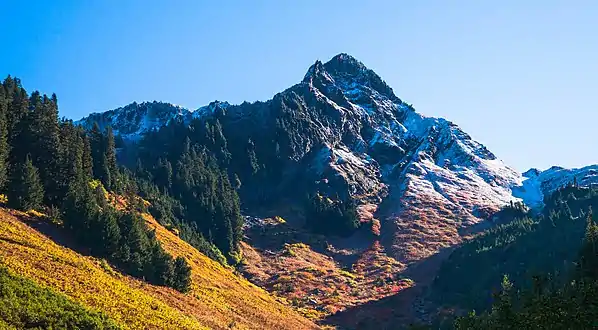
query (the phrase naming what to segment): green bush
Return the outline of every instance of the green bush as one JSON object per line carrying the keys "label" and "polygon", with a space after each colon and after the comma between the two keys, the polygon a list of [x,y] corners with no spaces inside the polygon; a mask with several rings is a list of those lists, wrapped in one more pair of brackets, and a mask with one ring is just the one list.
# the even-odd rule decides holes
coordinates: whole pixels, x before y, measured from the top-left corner
{"label": "green bush", "polygon": [[49,289],[41,287],[30,280],[10,274],[5,268],[0,267],[0,328],[5,329],[121,329],[121,327],[105,316],[97,312],[88,309],[70,300],[66,296],[54,292]]}

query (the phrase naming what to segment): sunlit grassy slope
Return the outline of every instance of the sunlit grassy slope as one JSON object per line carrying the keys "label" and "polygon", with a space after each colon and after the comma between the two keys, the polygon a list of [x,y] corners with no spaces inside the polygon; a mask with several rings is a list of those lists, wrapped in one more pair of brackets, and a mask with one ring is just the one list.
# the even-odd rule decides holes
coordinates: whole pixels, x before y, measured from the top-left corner
{"label": "sunlit grassy slope", "polygon": [[192,292],[186,296],[184,301],[175,302],[181,309],[210,326],[235,325],[239,328],[262,329],[313,329],[317,326],[301,316],[296,312],[279,302],[265,291],[239,276],[236,276],[229,270],[200,253],[190,245],[180,239],[173,233],[161,226],[149,214],[143,214],[144,218],[150,227],[156,229],[156,235],[165,250],[174,256],[183,256],[189,263],[192,268]]}
{"label": "sunlit grassy slope", "polygon": [[156,231],[166,250],[176,256],[183,255],[193,267],[193,291],[187,294],[182,294],[172,289],[150,285],[114,271],[104,262],[91,257],[83,256],[72,250],[60,245],[26,224],[29,220],[22,214],[0,208],[0,263],[14,273],[28,278],[55,291],[64,293],[73,300],[91,308],[100,311],[126,328],[137,329],[200,329],[204,328],[227,329],[311,329],[317,327],[270,296],[264,291],[236,276],[229,270],[212,261],[159,225],[149,216],[144,217]]}

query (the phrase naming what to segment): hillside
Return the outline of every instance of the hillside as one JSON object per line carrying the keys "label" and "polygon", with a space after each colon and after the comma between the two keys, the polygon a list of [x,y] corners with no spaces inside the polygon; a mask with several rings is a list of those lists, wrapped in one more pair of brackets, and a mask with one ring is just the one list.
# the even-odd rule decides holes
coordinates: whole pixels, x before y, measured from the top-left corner
{"label": "hillside", "polygon": [[[555,167],[543,172],[535,170],[520,174],[454,123],[446,119],[425,116],[399,97],[380,75],[352,56],[342,53],[325,62],[317,61],[311,65],[300,82],[276,94],[270,100],[234,105],[218,100],[196,110],[189,110],[168,103],[154,102],[135,103],[102,113],[94,113],[75,123],[89,130],[97,123],[100,130],[111,126],[116,135],[123,139],[119,155],[121,162],[133,169],[139,164],[154,177],[163,177],[163,167],[170,168],[174,179],[181,147],[187,143],[207,151],[239,184],[238,192],[242,206],[249,214],[261,217],[271,216],[260,212],[264,207],[278,211],[284,210],[290,204],[301,207],[306,195],[318,193],[333,198],[354,200],[361,204],[374,204],[377,208],[375,216],[380,220],[381,242],[387,254],[403,264],[425,259],[443,249],[462,242],[464,237],[484,226],[484,221],[510,202],[523,202],[534,207],[541,206],[543,197],[574,177],[586,184],[598,181],[592,167],[570,170]],[[162,186],[173,193],[168,183]],[[156,158],[164,163],[156,166]]]}
{"label": "hillside", "polygon": [[[230,269],[225,269],[221,265],[200,253],[187,243],[178,238],[175,234],[158,224],[152,216],[144,213],[144,217],[151,229],[156,229],[156,234],[164,249],[175,256],[183,256],[189,263],[192,268],[192,290],[185,301],[174,301],[175,304],[185,312],[196,317],[205,324],[213,327],[217,327],[234,325],[238,327],[246,326],[251,329],[259,328],[278,329],[309,329],[318,328],[312,323],[302,318],[295,312],[275,299],[266,292],[239,276],[232,274]],[[221,323],[224,319],[228,322]]]}
{"label": "hillside", "polygon": [[429,312],[443,316],[461,315],[474,309],[478,313],[490,310],[496,298],[492,294],[500,291],[502,278],[507,275],[514,289],[523,292],[531,290],[535,293],[561,287],[562,283],[567,283],[580,265],[579,256],[589,226],[594,216],[589,211],[598,207],[598,192],[594,189],[569,185],[544,198],[545,208],[538,214],[530,213],[516,206],[504,223],[478,236],[456,248],[442,264],[437,275],[425,295]]}
{"label": "hillside", "polygon": [[[161,101],[136,103],[74,122],[58,118],[58,97],[25,92],[19,79],[7,77],[0,88],[0,188],[10,209],[44,211],[53,222],[62,223],[59,230],[32,216],[25,221],[60,244],[90,256],[84,257],[70,250],[70,265],[90,263],[98,277],[85,278],[82,270],[76,270],[77,285],[61,279],[68,269],[52,256],[49,266],[39,261],[55,248],[41,236],[32,241],[46,242],[34,256],[8,260],[6,267],[17,275],[24,275],[62,292],[85,307],[96,308],[117,322],[135,327],[214,328],[312,328],[317,326],[305,318],[350,326],[380,323],[380,318],[401,320],[402,324],[429,313],[419,300],[439,271],[466,269],[479,262],[469,254],[454,264],[463,243],[504,220],[503,208],[525,202],[538,213],[550,194],[570,180],[586,186],[598,181],[594,167],[569,170],[554,167],[544,172],[533,170],[519,174],[451,121],[419,114],[413,106],[401,100],[379,75],[348,54],[340,54],[325,63],[316,60],[301,81],[263,102],[237,104],[214,102],[193,112]],[[476,282],[479,293],[490,287],[484,276],[468,278],[470,271],[456,276],[460,291]],[[447,290],[438,296],[450,296],[452,277],[445,277]],[[6,238],[8,256],[18,238]],[[12,226],[24,226],[22,216],[12,220]],[[119,306],[124,297],[135,300],[127,307]],[[95,289],[102,281],[112,284]],[[108,264],[124,275],[115,275]],[[382,305],[384,313],[373,312]],[[494,260],[487,267],[501,263]],[[264,289],[279,297],[269,296]]]}
{"label": "hillside", "polygon": [[344,309],[395,294],[399,291],[411,286],[413,282],[399,274],[405,266],[392,258],[388,257],[380,243],[375,241],[369,245],[359,242],[369,242],[366,231],[361,232],[358,237],[331,240],[319,235],[314,235],[289,225],[280,217],[261,219],[262,225],[246,230],[246,242],[242,244],[244,258],[239,268],[248,279],[275,294],[286,298],[304,314],[312,318],[322,318]]}
{"label": "hillside", "polygon": [[121,329],[114,322],[100,313],[91,310],[73,301],[64,295],[40,286],[28,279],[11,273],[2,266],[0,266],[0,309],[0,328],[13,330],[27,328],[35,326],[44,329],[58,328],[63,329],[69,328],[84,329]]}
{"label": "hillside", "polygon": [[[159,102],[136,103],[103,113],[93,114],[76,122],[90,130],[96,122],[100,128],[110,126],[124,141],[119,158],[133,169],[138,158],[145,169],[151,169],[158,158],[175,170],[181,148],[186,142],[208,150],[229,174],[237,175],[240,183],[239,195],[244,208],[258,216],[260,207],[285,208],[288,202],[301,206],[306,195],[318,193],[332,198],[356,200],[360,204],[372,203],[379,206],[376,216],[381,222],[381,242],[388,254],[402,263],[409,263],[430,256],[441,249],[461,242],[462,231],[485,219],[511,201],[516,201],[527,196],[514,191],[525,178],[500,160],[490,151],[449,120],[425,116],[417,112],[413,106],[399,98],[379,75],[348,54],[339,54],[325,63],[318,61],[311,65],[300,82],[275,95],[269,101],[234,105],[224,102],[215,102],[194,111]],[[148,170],[156,177],[162,175],[156,170]]]}
{"label": "hillside", "polygon": [[193,288],[191,293],[182,294],[172,289],[148,284],[114,271],[105,261],[82,255],[56,242],[68,243],[68,237],[63,236],[61,231],[34,216],[15,211],[0,208],[0,264],[12,272],[30,279],[57,292],[63,293],[73,300],[103,313],[122,326],[133,329],[228,329],[233,326],[239,329],[267,328],[272,329],[313,329],[317,327],[272,298],[267,293],[235,275],[217,263],[202,255],[148,217],[146,218],[156,230],[158,238],[163,242],[165,249],[184,256],[192,267]]}
{"label": "hillside", "polygon": [[[298,83],[276,94],[269,100],[235,105],[217,101],[193,111],[162,102],[135,103],[102,113],[95,113],[75,123],[88,130],[111,130],[121,138],[118,150],[119,162],[137,175],[155,183],[154,191],[164,192],[173,199],[163,212],[152,212],[162,224],[165,217],[175,223],[196,223],[204,238],[224,252],[252,282],[289,301],[308,317],[334,319],[334,314],[347,315],[358,323],[353,309],[408,292],[408,299],[400,298],[405,319],[415,316],[416,300],[452,249],[492,226],[495,214],[512,202],[523,202],[537,210],[542,207],[544,198],[573,178],[586,186],[598,181],[593,167],[569,170],[554,167],[543,172],[535,170],[520,174],[450,120],[423,115],[399,97],[378,74],[348,54],[339,54],[326,62],[316,61]],[[240,226],[239,216],[225,217],[222,225],[210,225],[210,220],[197,220],[210,206],[213,196],[197,197],[207,191],[217,191],[222,180],[226,198],[238,203],[239,209],[253,223]],[[331,203],[333,212],[307,212],[309,196],[322,196]],[[358,221],[337,222],[332,214],[343,214],[347,210],[333,205],[354,205]],[[193,167],[212,168],[217,177],[230,179],[205,180],[211,188],[203,189],[205,174],[188,170]],[[228,237],[243,250],[243,254],[230,250]],[[213,236],[223,229],[233,228],[231,236],[222,230],[220,238]],[[272,222],[278,215],[287,220],[284,224]],[[195,211],[198,199],[200,212]]]}

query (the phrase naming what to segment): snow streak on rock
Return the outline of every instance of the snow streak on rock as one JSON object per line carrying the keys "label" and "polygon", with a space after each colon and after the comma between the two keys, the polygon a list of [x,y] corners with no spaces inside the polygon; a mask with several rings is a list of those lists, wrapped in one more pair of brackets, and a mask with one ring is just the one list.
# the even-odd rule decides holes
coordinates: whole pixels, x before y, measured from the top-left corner
{"label": "snow streak on rock", "polygon": [[144,133],[157,129],[173,120],[189,122],[193,119],[212,116],[218,108],[229,123],[244,122],[266,132],[281,115],[293,111],[292,121],[286,123],[295,129],[288,157],[299,169],[306,181],[313,181],[316,188],[331,195],[348,196],[364,202],[381,204],[376,217],[382,221],[382,238],[386,240],[388,247],[401,262],[417,260],[430,255],[444,247],[460,242],[463,233],[511,201],[523,201],[533,207],[541,206],[544,195],[573,180],[585,185],[598,181],[597,166],[568,170],[556,167],[544,171],[530,170],[523,175],[506,165],[487,149],[450,121],[421,115],[414,108],[397,97],[392,90],[376,73],[348,54],[339,54],[326,63],[316,61],[309,69],[301,82],[278,94],[270,101],[251,104],[231,105],[225,102],[214,102],[193,112],[171,104],[158,102],[134,104],[100,114],[93,114],[77,123],[89,128],[97,121],[102,129],[109,125],[126,140],[138,140]]}

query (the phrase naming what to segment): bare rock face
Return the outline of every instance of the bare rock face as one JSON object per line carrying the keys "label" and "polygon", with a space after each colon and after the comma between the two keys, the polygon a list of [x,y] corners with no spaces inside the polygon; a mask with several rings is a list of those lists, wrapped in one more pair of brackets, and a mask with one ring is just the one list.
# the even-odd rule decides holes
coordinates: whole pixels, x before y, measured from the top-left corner
{"label": "bare rock face", "polygon": [[510,201],[523,201],[534,207],[541,207],[543,195],[575,178],[581,184],[590,184],[598,180],[594,167],[575,170],[552,168],[546,171],[528,171],[524,176],[506,165],[487,149],[450,121],[421,115],[410,105],[402,101],[378,75],[350,55],[339,54],[326,63],[315,61],[301,82],[276,95],[269,101],[233,105],[223,102],[215,102],[194,111],[159,102],[134,104],[101,114],[94,114],[77,122],[90,128],[96,120],[102,126],[109,125],[126,140],[135,141],[147,132],[155,130],[173,121],[186,123],[196,120],[217,119],[227,140],[227,146],[233,155],[246,153],[248,144],[265,169],[262,176],[244,179],[241,197],[247,208],[267,202],[273,205],[282,201],[296,200],[316,191],[329,196],[355,199],[361,203],[379,205],[375,216],[380,222],[380,237],[386,249],[400,262],[411,262],[428,256],[443,248],[460,242],[464,234]]}

